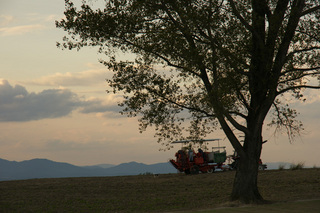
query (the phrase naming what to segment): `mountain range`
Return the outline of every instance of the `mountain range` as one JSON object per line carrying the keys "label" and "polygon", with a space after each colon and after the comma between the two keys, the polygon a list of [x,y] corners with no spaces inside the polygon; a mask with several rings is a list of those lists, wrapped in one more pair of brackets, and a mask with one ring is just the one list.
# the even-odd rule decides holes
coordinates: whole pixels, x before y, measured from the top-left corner
{"label": "mountain range", "polygon": [[71,164],[52,161],[47,159],[35,159],[23,161],[19,162],[0,159],[0,181],[11,180],[33,179],[36,178],[52,178],[75,177],[89,177],[112,176],[136,175],[149,173],[158,174],[176,173],[178,171],[169,163],[160,163],[148,165],[142,163],[132,162],[115,165],[105,164],[90,166],[76,166]]}
{"label": "mountain range", "polygon": [[[164,163],[160,163],[148,165],[141,163],[133,162],[125,163],[117,165],[107,164],[102,164],[91,166],[76,166],[71,164],[59,162],[52,161],[47,159],[35,159],[18,162],[16,161],[10,161],[0,158],[0,181],[13,180],[17,180],[41,178],[52,178],[75,177],[91,177],[112,176],[116,176],[135,175],[151,173],[154,174],[160,174],[177,173],[177,170],[168,162]],[[267,170],[274,169],[278,169],[281,164],[285,168],[289,168],[290,163],[278,162],[273,163],[266,163],[268,167]]]}

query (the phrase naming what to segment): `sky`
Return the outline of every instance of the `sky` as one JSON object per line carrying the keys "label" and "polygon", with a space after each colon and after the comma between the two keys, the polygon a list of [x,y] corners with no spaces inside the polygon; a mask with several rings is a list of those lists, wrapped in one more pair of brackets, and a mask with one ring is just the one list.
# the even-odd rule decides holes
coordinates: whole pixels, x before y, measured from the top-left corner
{"label": "sky", "polygon": [[[149,164],[169,161],[180,147],[180,144],[168,151],[158,151],[163,147],[157,142],[152,129],[140,134],[138,128],[137,118],[128,118],[119,114],[120,109],[117,104],[122,99],[119,95],[106,93],[108,86],[105,79],[110,78],[111,74],[106,67],[99,63],[99,59],[106,59],[104,55],[98,54],[97,48],[86,48],[79,51],[62,50],[56,47],[56,42],[61,41],[66,32],[55,27],[55,20],[63,19],[64,0],[0,0],[0,158],[13,161],[29,160],[35,158],[44,158],[60,162],[65,162],[80,166],[100,164],[117,164],[134,161]],[[264,128],[263,136],[268,142],[264,144],[262,152],[262,162],[273,162],[303,163],[307,166],[320,166],[320,91],[306,91],[307,102],[290,101],[300,114],[299,119],[304,122],[305,131],[291,144],[285,134],[274,134],[274,129]],[[210,135],[207,139],[214,138],[221,138],[219,146],[226,146],[227,154],[232,154],[233,150],[223,133],[218,130]],[[120,56],[125,59],[131,56]],[[217,144],[208,144],[213,146]]]}

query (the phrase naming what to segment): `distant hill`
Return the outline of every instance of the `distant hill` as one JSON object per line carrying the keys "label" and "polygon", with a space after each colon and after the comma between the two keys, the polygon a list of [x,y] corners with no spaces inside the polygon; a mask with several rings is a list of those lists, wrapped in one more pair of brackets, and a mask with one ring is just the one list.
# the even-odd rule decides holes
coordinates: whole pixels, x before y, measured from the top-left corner
{"label": "distant hill", "polygon": [[160,174],[163,173],[175,173],[178,171],[169,163],[160,163],[148,165],[141,163],[133,162],[129,162],[131,163],[124,163],[107,169],[110,174],[117,175],[117,176],[124,175],[136,175],[146,173]]}
{"label": "distant hill", "polygon": [[[5,160],[0,158],[0,181],[9,180],[34,179],[37,178],[51,178],[74,177],[86,177],[109,176],[115,176],[136,175],[148,173],[159,174],[175,173],[178,171],[169,163],[160,163],[148,165],[141,163],[133,162],[125,163],[117,165],[107,164],[102,164],[90,166],[76,166],[71,164],[59,162],[55,162],[47,159],[35,159],[18,162]],[[280,162],[273,163],[267,163],[267,170],[279,169],[279,166],[284,166],[285,169],[289,168],[290,163]]]}
{"label": "distant hill", "polygon": [[24,161],[19,162],[0,159],[0,181],[9,180],[33,179],[36,178],[51,178],[74,177],[85,177],[108,176],[135,175],[146,173],[154,173],[161,174],[172,173],[176,173],[176,169],[168,163],[161,163],[149,165],[144,164],[135,162],[126,163],[118,165],[104,165],[86,166],[82,167],[66,163],[56,162],[50,160],[44,159],[35,159]]}
{"label": "distant hill", "polygon": [[[99,165],[95,165],[95,166],[103,168],[110,168],[115,166],[117,165],[111,164],[97,164]],[[90,165],[89,167],[91,167]]]}

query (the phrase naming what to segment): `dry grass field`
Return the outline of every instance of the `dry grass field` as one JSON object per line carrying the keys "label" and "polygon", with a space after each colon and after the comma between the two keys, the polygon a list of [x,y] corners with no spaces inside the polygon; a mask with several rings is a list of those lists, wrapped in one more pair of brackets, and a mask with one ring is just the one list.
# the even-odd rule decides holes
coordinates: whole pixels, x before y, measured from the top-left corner
{"label": "dry grass field", "polygon": [[[148,175],[113,177],[79,178],[41,179],[15,181],[0,181],[0,212],[165,212],[188,211],[193,212],[199,210],[203,210],[216,208],[238,206],[237,204],[229,202],[229,198],[235,173],[231,171],[227,172],[219,172],[211,174],[202,174],[196,175],[172,174],[156,176]],[[320,199],[320,169],[315,169],[285,170],[279,170],[261,171],[259,174],[259,186],[261,193],[265,199],[279,204],[288,203],[299,200],[318,200],[311,203],[317,203]],[[227,212],[222,209],[221,212]]]}

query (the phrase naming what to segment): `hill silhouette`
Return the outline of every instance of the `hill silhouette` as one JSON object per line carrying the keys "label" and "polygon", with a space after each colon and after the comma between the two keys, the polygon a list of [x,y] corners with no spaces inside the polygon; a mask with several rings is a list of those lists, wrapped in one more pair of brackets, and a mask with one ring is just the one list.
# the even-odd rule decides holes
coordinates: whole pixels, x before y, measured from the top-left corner
{"label": "hill silhouette", "polygon": [[[10,161],[0,158],[0,181],[11,180],[33,179],[38,178],[52,178],[75,177],[89,177],[112,176],[117,176],[136,175],[148,173],[159,174],[177,173],[177,171],[169,162],[163,163],[151,164],[149,165],[141,163],[134,162],[123,163],[118,165],[106,164],[102,164],[90,166],[76,166],[68,163],[58,162],[53,161],[46,159],[35,159],[18,162],[16,161]],[[268,170],[278,169],[279,165],[283,165],[287,168],[289,168],[289,163],[281,162],[276,162],[274,163],[266,163],[268,166]]]}
{"label": "hill silhouette", "polygon": [[125,163],[117,165],[107,165],[83,166],[76,166],[71,164],[59,162],[52,161],[47,159],[35,159],[18,162],[16,161],[11,161],[0,159],[0,181],[9,180],[33,179],[38,178],[51,178],[74,177],[90,177],[109,176],[113,176],[136,175],[146,173],[154,173],[161,174],[172,173],[176,173],[176,169],[172,167],[169,163],[160,163],[148,165],[141,163],[133,162]]}

